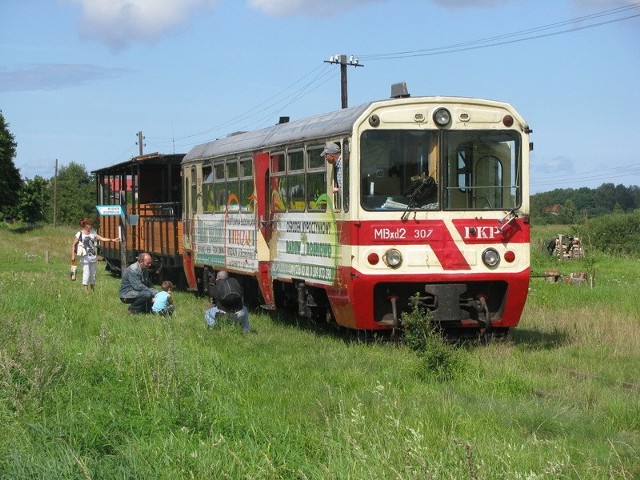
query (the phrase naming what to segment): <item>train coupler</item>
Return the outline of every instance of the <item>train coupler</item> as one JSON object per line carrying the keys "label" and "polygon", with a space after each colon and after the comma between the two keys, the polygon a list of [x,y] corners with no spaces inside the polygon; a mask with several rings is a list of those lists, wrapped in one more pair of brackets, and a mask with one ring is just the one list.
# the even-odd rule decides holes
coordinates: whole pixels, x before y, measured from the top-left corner
{"label": "train coupler", "polygon": [[298,282],[296,285],[297,292],[298,310],[298,315],[305,318],[309,318],[312,316],[311,307],[316,307],[317,305],[312,295],[308,291],[304,282]]}
{"label": "train coupler", "polygon": [[476,302],[476,308],[478,315],[479,323],[481,323],[484,331],[488,331],[491,327],[491,318],[488,306],[485,297],[481,295],[477,297]]}

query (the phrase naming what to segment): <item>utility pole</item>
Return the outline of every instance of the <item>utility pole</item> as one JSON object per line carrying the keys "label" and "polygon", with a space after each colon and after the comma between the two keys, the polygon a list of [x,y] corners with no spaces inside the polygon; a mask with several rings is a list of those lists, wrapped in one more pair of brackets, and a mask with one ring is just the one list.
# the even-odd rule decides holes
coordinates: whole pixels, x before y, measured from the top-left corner
{"label": "utility pole", "polygon": [[57,181],[58,163],[58,159],[55,160],[54,182],[54,193],[53,220],[53,224],[55,228],[57,224]]}
{"label": "utility pole", "polygon": [[143,135],[142,131],[139,131],[137,134],[138,141],[136,143],[139,147],[139,155],[142,156],[143,154],[143,147],[147,145],[143,143],[145,137]]}
{"label": "utility pole", "polygon": [[325,63],[340,64],[341,70],[341,103],[343,109],[348,107],[348,97],[347,70],[347,66],[362,67],[365,65],[359,63],[359,60],[352,55],[348,57],[348,59],[346,55],[335,55],[326,60],[325,59]]}

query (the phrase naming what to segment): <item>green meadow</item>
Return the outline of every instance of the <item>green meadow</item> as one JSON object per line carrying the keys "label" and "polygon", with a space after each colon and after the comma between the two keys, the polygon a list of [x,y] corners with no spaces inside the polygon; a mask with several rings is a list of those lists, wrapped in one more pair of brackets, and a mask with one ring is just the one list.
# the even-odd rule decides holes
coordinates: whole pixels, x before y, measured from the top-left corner
{"label": "green meadow", "polygon": [[[640,479],[640,260],[589,253],[584,260],[558,261],[541,253],[540,242],[560,227],[551,230],[534,227],[532,246],[533,274],[528,301],[521,323],[506,339],[457,345],[431,343],[437,354],[418,352],[402,342],[368,341],[295,320],[280,313],[252,312],[251,323],[258,333],[244,335],[238,326],[223,323],[208,331],[202,318],[208,302],[188,292],[174,292],[177,310],[172,320],[145,315],[129,316],[118,298],[119,279],[109,275],[99,263],[96,292],[83,293],[80,281],[69,281],[69,260],[74,227],[47,227],[23,232],[0,227],[0,479],[443,479]],[[547,282],[542,275],[549,270],[594,272],[595,287]]]}

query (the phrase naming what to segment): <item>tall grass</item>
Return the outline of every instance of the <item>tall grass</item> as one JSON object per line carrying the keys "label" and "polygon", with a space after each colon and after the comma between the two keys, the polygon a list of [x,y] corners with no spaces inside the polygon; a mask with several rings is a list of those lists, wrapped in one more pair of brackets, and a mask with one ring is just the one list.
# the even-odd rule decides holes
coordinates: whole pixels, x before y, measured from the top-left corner
{"label": "tall grass", "polygon": [[[174,319],[127,315],[117,296],[119,282],[100,268],[96,291],[87,293],[67,276],[73,228],[46,228],[22,233],[0,230],[0,478],[168,478],[371,479],[386,478],[479,479],[640,478],[640,313],[637,300],[639,265],[605,256],[596,260],[596,288],[550,283],[534,277],[522,324],[505,341],[458,346],[453,357],[462,366],[453,376],[425,375],[424,359],[408,346],[384,342],[360,343],[349,337],[299,325],[277,314],[252,313],[251,320],[258,333],[245,336],[236,325],[223,324],[209,331],[204,326],[205,300],[186,292],[175,292],[177,311]],[[554,263],[556,270],[580,270],[580,264]]]}

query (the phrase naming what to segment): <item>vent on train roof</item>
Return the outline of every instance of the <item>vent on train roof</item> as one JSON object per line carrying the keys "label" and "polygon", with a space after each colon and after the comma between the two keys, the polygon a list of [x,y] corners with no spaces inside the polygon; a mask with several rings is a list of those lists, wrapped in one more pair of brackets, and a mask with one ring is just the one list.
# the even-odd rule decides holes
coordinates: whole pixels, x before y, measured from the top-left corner
{"label": "vent on train roof", "polygon": [[406,82],[400,82],[398,83],[392,84],[391,89],[391,98],[406,98],[411,96],[409,95],[407,87]]}

